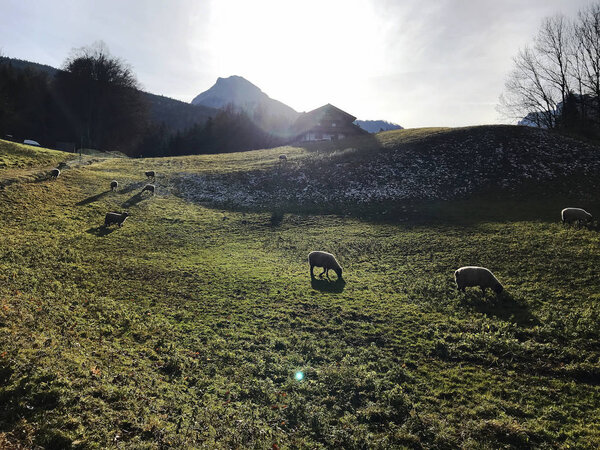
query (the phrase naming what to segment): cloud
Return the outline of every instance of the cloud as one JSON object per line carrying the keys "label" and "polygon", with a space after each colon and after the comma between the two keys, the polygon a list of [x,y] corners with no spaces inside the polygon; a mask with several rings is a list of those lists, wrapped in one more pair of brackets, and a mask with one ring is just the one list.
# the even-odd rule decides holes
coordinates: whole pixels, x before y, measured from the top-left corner
{"label": "cloud", "polygon": [[0,48],[10,56],[60,66],[72,49],[103,40],[113,54],[129,62],[145,90],[187,101],[213,84],[217,77],[237,74],[247,78],[272,97],[280,100],[299,110],[313,109],[329,101],[361,118],[393,120],[405,126],[458,125],[497,122],[495,103],[503,88],[504,77],[512,67],[511,57],[524,45],[530,42],[544,17],[560,12],[573,16],[577,10],[587,5],[587,0],[472,1],[444,0],[425,2],[418,0],[309,0],[297,1],[261,0],[164,1],[80,0],[3,0],[0,22]]}

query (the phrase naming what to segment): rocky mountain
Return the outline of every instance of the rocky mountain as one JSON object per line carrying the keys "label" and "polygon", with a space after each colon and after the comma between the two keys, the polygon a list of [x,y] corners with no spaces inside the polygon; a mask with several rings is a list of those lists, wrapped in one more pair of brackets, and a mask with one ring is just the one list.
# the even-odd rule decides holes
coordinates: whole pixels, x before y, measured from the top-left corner
{"label": "rocky mountain", "polygon": [[381,131],[385,131],[399,129],[403,129],[403,127],[397,124],[382,120],[357,120],[353,122],[366,131],[370,133],[376,133]]}
{"label": "rocky mountain", "polygon": [[299,114],[292,108],[279,101],[272,99],[259,88],[241,76],[234,76],[224,78],[219,77],[214,85],[194,98],[191,103],[196,105],[219,109],[231,106],[235,109],[246,112],[264,130],[280,135],[285,134],[293,122],[298,118]]}

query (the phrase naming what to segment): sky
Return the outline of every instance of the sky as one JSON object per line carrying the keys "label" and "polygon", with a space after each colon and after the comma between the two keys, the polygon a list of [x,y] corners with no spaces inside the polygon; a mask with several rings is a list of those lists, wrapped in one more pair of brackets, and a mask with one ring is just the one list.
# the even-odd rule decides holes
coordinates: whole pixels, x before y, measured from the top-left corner
{"label": "sky", "polygon": [[388,120],[408,128],[434,126],[461,126],[507,122],[495,109],[517,51],[532,42],[543,18],[560,13],[573,18],[590,0],[221,0],[0,0],[0,51],[3,55],[59,67],[74,49],[102,40],[113,54],[130,64],[144,90],[188,102],[213,85],[218,77],[240,75],[255,84],[270,97],[281,101],[298,111],[309,111],[330,102],[360,119]]}

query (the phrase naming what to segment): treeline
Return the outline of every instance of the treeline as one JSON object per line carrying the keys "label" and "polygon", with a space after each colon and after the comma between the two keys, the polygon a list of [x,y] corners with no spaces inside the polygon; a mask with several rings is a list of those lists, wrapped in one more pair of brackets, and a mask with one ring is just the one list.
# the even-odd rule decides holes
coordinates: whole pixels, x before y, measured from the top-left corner
{"label": "treeline", "polygon": [[169,132],[164,123],[155,127],[146,134],[140,146],[140,156],[146,157],[163,156],[177,156],[193,154],[223,153],[273,147],[284,144],[283,140],[263,130],[243,111],[237,111],[233,108],[229,107],[218,111],[214,117],[210,117],[203,123],[198,123],[183,131]]}
{"label": "treeline", "polygon": [[600,136],[600,4],[597,3],[580,10],[576,17],[570,18],[560,15],[545,19],[531,45],[520,50],[514,60],[514,68],[507,78],[504,92],[500,100],[500,111],[507,117],[526,120],[522,122],[546,128],[562,128],[595,138]]}
{"label": "treeline", "polygon": [[[47,147],[68,150],[87,148],[109,151],[119,151],[130,156],[163,156],[240,151],[277,145],[279,141],[256,125],[246,114],[229,108],[222,111],[214,111],[213,117],[209,117],[206,110],[190,111],[194,106],[142,92],[131,68],[123,61],[110,55],[103,43],[74,51],[66,60],[62,70],[41,70],[35,65],[0,57],[0,138],[8,138],[20,142],[26,139],[32,139]],[[178,114],[183,120],[177,120]]]}

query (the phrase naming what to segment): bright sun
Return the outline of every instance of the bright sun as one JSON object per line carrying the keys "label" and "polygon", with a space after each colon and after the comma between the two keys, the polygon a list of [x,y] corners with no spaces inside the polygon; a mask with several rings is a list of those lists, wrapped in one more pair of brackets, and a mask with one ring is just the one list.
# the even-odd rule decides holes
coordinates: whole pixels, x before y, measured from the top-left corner
{"label": "bright sun", "polygon": [[334,102],[337,97],[343,98],[353,91],[368,74],[384,67],[383,48],[383,28],[371,5],[365,2],[336,0],[328,1],[310,0],[294,3],[277,0],[238,1],[230,0],[216,0],[212,2],[208,33],[203,33],[203,49],[208,49],[211,55],[210,67],[218,76],[241,75],[265,90],[271,97],[276,98],[300,110],[312,109],[328,102]]}

